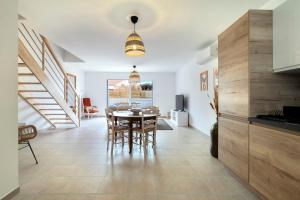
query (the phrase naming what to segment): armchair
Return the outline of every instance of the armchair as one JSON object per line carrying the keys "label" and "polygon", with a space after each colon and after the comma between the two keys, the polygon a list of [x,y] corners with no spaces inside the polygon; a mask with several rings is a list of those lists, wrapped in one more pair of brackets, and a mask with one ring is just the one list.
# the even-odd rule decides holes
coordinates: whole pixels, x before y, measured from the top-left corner
{"label": "armchair", "polygon": [[83,98],[83,110],[86,117],[87,114],[88,118],[91,116],[99,113],[99,108],[98,110],[97,106],[92,106],[91,101],[91,99],[89,98]]}

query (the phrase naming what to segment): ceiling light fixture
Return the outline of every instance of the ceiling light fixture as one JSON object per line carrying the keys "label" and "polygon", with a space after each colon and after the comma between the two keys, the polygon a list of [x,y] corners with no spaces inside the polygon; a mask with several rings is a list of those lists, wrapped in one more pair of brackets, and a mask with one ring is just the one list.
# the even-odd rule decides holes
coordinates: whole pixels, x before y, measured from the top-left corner
{"label": "ceiling light fixture", "polygon": [[137,70],[136,72],[136,67],[134,64],[133,69],[134,70],[130,73],[129,78],[129,83],[132,84],[136,84],[140,83],[140,76],[138,72]]}
{"label": "ceiling light fixture", "polygon": [[138,17],[136,16],[131,16],[130,19],[131,21],[134,25],[134,29],[133,33],[131,33],[128,37],[126,41],[125,48],[125,54],[129,56],[143,56],[145,55],[145,51],[144,44],[141,37],[135,32],[135,25],[138,21]]}

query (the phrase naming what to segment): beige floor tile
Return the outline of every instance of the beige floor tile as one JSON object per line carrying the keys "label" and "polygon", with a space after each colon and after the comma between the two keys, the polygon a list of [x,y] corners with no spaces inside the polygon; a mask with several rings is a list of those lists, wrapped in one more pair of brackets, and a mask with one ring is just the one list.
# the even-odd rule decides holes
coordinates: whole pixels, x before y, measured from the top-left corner
{"label": "beige floor tile", "polygon": [[105,118],[94,118],[89,120],[83,120],[80,128],[72,129],[61,129],[40,131],[38,137],[32,141],[32,145],[39,161],[39,165],[35,165],[31,152],[25,149],[19,153],[21,192],[13,200],[116,200],[136,200],[140,199],[149,200],[171,200],[209,200],[230,199],[255,200],[256,197],[231,176],[221,163],[209,155],[209,137],[194,129],[181,127],[170,131],[157,131],[157,154],[155,155],[150,147],[145,160],[143,152],[138,146],[134,146],[132,155],[128,154],[128,146],[122,147],[117,144],[112,156],[106,149]]}

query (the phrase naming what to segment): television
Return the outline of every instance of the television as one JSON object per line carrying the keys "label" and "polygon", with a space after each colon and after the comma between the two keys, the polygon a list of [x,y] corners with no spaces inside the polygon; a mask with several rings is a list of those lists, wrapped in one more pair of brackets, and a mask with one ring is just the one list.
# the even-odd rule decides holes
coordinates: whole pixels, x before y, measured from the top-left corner
{"label": "television", "polygon": [[176,95],[176,106],[175,110],[178,111],[184,111],[184,95]]}

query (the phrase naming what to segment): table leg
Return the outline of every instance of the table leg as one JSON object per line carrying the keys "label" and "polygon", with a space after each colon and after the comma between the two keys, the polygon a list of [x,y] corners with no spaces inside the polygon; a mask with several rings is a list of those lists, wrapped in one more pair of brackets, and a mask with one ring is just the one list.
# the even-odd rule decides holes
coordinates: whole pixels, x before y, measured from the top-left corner
{"label": "table leg", "polygon": [[133,141],[133,130],[132,132],[133,126],[132,128],[133,124],[133,123],[130,119],[129,124],[129,153],[132,153]]}

